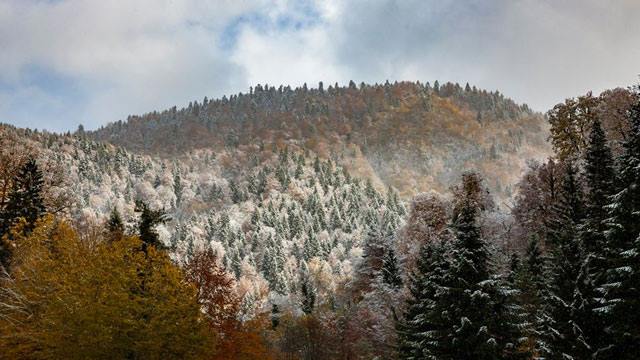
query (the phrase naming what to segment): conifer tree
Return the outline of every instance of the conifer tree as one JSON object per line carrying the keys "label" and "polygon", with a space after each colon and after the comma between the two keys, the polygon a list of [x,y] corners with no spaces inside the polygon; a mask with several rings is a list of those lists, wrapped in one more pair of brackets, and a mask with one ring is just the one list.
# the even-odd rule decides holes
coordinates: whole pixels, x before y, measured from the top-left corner
{"label": "conifer tree", "polygon": [[575,314],[574,318],[579,323],[583,336],[582,340],[587,348],[583,356],[594,356],[602,349],[610,347],[611,340],[603,330],[606,326],[604,313],[594,310],[600,306],[601,296],[597,290],[606,280],[605,270],[607,259],[607,253],[604,233],[606,229],[605,222],[607,216],[605,207],[613,190],[614,171],[612,155],[599,120],[593,122],[585,157],[585,182],[587,189],[585,200],[586,217],[580,227],[580,236],[585,253],[585,257],[577,281],[582,288],[578,295],[582,297],[574,299],[576,306],[580,311]]}
{"label": "conifer tree", "polygon": [[584,208],[582,190],[577,178],[575,167],[570,162],[565,165],[557,202],[553,206],[550,221],[547,225],[547,245],[549,249],[549,259],[546,271],[548,279],[548,288],[544,303],[548,309],[549,321],[543,337],[549,349],[547,354],[551,359],[577,358],[586,351],[582,329],[580,322],[577,318],[582,311],[579,307],[579,301],[582,297],[582,290],[577,281],[583,264],[584,252],[580,241],[578,228],[584,217]]}
{"label": "conifer tree", "polygon": [[402,279],[400,275],[400,271],[398,266],[398,262],[393,247],[390,246],[386,251],[384,256],[383,263],[382,273],[383,277],[383,281],[393,289],[399,289],[402,285]]}
{"label": "conifer tree", "polygon": [[381,234],[380,234],[376,224],[372,224],[367,228],[367,232],[362,246],[363,250],[362,258],[360,262],[357,266],[356,275],[358,285],[357,288],[364,289],[368,288],[373,280],[380,275],[380,273],[383,267],[383,261],[385,250],[385,248]]}
{"label": "conifer tree", "polygon": [[607,324],[611,326],[612,347],[600,351],[603,357],[614,359],[634,359],[640,351],[640,306],[640,101],[633,105],[629,112],[631,126],[627,139],[623,144],[623,152],[618,160],[618,190],[610,199],[610,203],[607,207],[608,215],[606,236],[608,252],[605,281],[599,290],[605,302],[596,310],[607,317]]}
{"label": "conifer tree", "polygon": [[12,240],[8,234],[9,230],[14,226],[19,219],[23,219],[26,223],[21,228],[24,233],[27,234],[32,231],[38,219],[46,213],[46,209],[42,195],[42,189],[44,182],[43,177],[34,159],[28,159],[13,178],[12,185],[5,208],[0,210],[0,265],[7,267],[10,261],[12,244]]}
{"label": "conifer tree", "polygon": [[321,255],[322,251],[320,243],[317,238],[316,234],[310,230],[307,235],[304,243],[303,254],[306,261],[310,260],[314,257]]}
{"label": "conifer tree", "polygon": [[114,206],[106,223],[106,230],[108,234],[110,240],[116,240],[122,237],[125,231],[124,224],[120,215],[116,207]]}
{"label": "conifer tree", "polygon": [[31,230],[37,220],[47,211],[42,196],[42,189],[44,182],[42,174],[37,165],[35,159],[29,159],[25,163],[14,177],[12,187],[8,197],[7,205],[2,215],[2,222],[0,230],[0,235],[5,234],[18,218],[24,218],[27,224],[26,229]]}
{"label": "conifer tree", "polygon": [[462,197],[457,200],[452,220],[451,229],[455,237],[443,260],[433,261],[427,266],[427,272],[419,269],[425,266],[421,259],[429,257],[422,255],[418,263],[419,273],[428,274],[411,280],[410,289],[415,299],[408,303],[407,330],[400,333],[401,338],[413,339],[401,342],[409,344],[408,356],[403,358],[454,359],[510,359],[523,358],[527,355],[519,351],[519,335],[513,307],[512,290],[494,274],[490,260],[490,253],[484,240],[477,219],[482,208],[478,191],[483,191],[479,176],[472,173],[463,174],[463,182],[458,194]]}
{"label": "conifer tree", "polygon": [[585,201],[586,216],[584,222],[581,237],[587,251],[596,256],[603,247],[603,243],[604,221],[607,217],[605,207],[608,202],[608,197],[611,193],[613,189],[614,172],[613,167],[613,158],[603,130],[599,120],[594,120],[590,135],[590,140],[585,155],[585,179],[587,190]]}
{"label": "conifer tree", "polygon": [[398,352],[401,359],[413,360],[424,359],[438,359],[437,354],[441,353],[441,344],[439,339],[446,330],[447,323],[442,302],[438,302],[438,296],[441,295],[449,268],[449,263],[446,258],[445,247],[439,243],[429,242],[422,246],[417,263],[416,271],[410,275],[408,287],[410,292],[403,321],[398,324],[398,335],[399,341]]}
{"label": "conifer tree", "polygon": [[166,223],[168,219],[164,210],[165,209],[153,210],[143,201],[137,201],[135,210],[140,213],[140,217],[138,223],[139,236],[143,244],[143,251],[147,251],[147,246],[153,246],[158,249],[164,248],[164,244],[160,241],[159,236],[155,228],[158,225]]}
{"label": "conifer tree", "polygon": [[522,321],[523,327],[523,335],[527,337],[527,341],[524,345],[531,353],[534,357],[539,357],[549,353],[544,336],[549,319],[544,302],[546,298],[547,285],[545,275],[545,266],[543,256],[536,239],[532,239],[529,244],[526,253],[525,261],[520,264],[519,260],[513,261],[518,257],[512,258],[511,270],[513,278],[511,281],[513,287],[518,290],[517,303],[519,316],[518,320]]}
{"label": "conifer tree", "polygon": [[309,315],[313,313],[315,307],[316,297],[315,290],[311,281],[308,268],[306,262],[303,261],[301,266],[300,277],[301,306],[302,311],[306,314]]}
{"label": "conifer tree", "polygon": [[176,199],[176,207],[179,207],[182,201],[183,187],[184,187],[182,183],[180,170],[177,166],[174,170],[173,179],[173,184],[174,192]]}

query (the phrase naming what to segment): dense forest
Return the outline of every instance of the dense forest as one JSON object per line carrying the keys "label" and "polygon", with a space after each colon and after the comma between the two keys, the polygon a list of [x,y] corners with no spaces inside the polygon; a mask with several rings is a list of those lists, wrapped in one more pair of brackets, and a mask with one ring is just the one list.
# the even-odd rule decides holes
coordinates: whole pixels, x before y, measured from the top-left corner
{"label": "dense forest", "polygon": [[185,109],[151,113],[93,131],[64,135],[0,125],[0,359],[635,359],[640,347],[640,184],[640,88],[616,89],[564,100],[543,116],[494,92],[435,82],[336,86],[318,89],[258,86],[245,94],[193,103]]}
{"label": "dense forest", "polygon": [[470,167],[493,175],[486,184],[502,202],[512,195],[512,185],[526,166],[526,159],[543,159],[551,153],[546,141],[548,127],[542,115],[532,111],[525,105],[520,105],[498,92],[489,92],[472,86],[449,83],[435,83],[403,82],[370,85],[350,83],[346,86],[318,84],[317,88],[257,85],[247,94],[239,94],[215,100],[194,101],[185,108],[154,112],[141,116],[130,116],[126,122],[119,121],[87,134],[92,140],[107,141],[138,153],[168,157],[199,149],[251,151],[256,145],[286,144],[311,151],[324,158],[332,158],[355,175],[370,178],[375,182],[393,186],[405,197],[422,192],[436,191],[442,194]]}

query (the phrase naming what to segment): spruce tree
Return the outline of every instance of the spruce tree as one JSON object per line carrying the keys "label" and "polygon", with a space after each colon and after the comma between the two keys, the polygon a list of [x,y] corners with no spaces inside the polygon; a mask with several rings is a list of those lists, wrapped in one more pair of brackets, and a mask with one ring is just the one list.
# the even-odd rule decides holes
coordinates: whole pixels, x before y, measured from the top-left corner
{"label": "spruce tree", "polygon": [[113,207],[108,220],[107,221],[105,226],[110,240],[115,240],[120,239],[124,235],[125,229],[124,224],[120,215],[116,207]]}
{"label": "spruce tree", "polygon": [[618,160],[618,190],[610,199],[610,203],[607,207],[608,213],[606,237],[608,254],[605,280],[599,290],[604,299],[603,305],[596,310],[606,316],[612,341],[612,347],[599,351],[602,358],[619,359],[634,359],[640,351],[640,295],[640,100],[629,111],[631,128],[626,140],[623,144],[623,152]]}
{"label": "spruce tree", "polygon": [[316,298],[315,290],[311,281],[308,268],[306,262],[303,262],[301,267],[300,276],[301,308],[304,313],[308,315],[312,314],[314,310],[315,306]]}
{"label": "spruce tree", "polygon": [[398,262],[393,247],[389,246],[384,255],[382,273],[383,281],[393,289],[399,289],[402,285],[402,280],[400,276],[400,271],[398,266]]}
{"label": "spruce tree", "polygon": [[409,276],[409,282],[408,286],[410,294],[407,303],[404,320],[398,324],[398,352],[401,359],[413,360],[422,359],[438,359],[444,345],[441,339],[447,328],[448,322],[446,308],[443,301],[438,301],[444,290],[443,285],[449,272],[449,263],[446,258],[445,247],[442,243],[428,242],[422,246],[417,262],[416,271]]}
{"label": "spruce tree", "polygon": [[9,265],[11,254],[12,240],[8,234],[10,230],[20,219],[24,219],[24,227],[21,227],[25,234],[32,231],[35,226],[37,220],[46,213],[46,209],[42,195],[42,189],[44,182],[43,177],[34,159],[28,159],[13,178],[11,189],[8,196],[7,203],[4,209],[0,209],[0,264],[6,267]]}
{"label": "spruce tree", "polygon": [[[545,304],[547,285],[545,275],[545,263],[537,239],[532,239],[527,249],[524,263],[520,262],[517,257],[512,258],[511,272],[509,281],[514,288],[518,290],[517,303],[519,316],[516,320],[522,321],[523,327],[523,334],[528,339],[524,345],[534,357],[539,357],[549,352],[544,336],[548,324],[549,318]],[[518,261],[513,261],[513,259],[518,259]]]}
{"label": "spruce tree", "polygon": [[137,201],[135,211],[140,213],[140,217],[138,223],[139,236],[143,243],[143,251],[147,251],[147,246],[153,246],[159,249],[163,249],[164,247],[155,228],[158,225],[166,223],[168,220],[164,209],[156,210],[152,210],[144,201]]}
{"label": "spruce tree", "polygon": [[605,313],[594,310],[601,306],[601,295],[598,290],[606,280],[607,245],[605,241],[605,235],[607,214],[605,207],[613,190],[614,180],[613,158],[604,133],[599,120],[596,119],[593,123],[585,156],[585,183],[587,190],[585,201],[586,216],[580,227],[580,235],[586,254],[577,281],[582,288],[580,292],[581,298],[575,298],[576,306],[580,311],[576,312],[575,320],[579,323],[583,336],[580,340],[589,348],[582,356],[594,356],[603,349],[610,347],[612,340],[604,330],[607,326]]}
{"label": "spruce tree", "polygon": [[600,255],[603,245],[604,240],[603,235],[605,228],[604,220],[607,218],[605,207],[608,203],[609,196],[613,192],[614,179],[613,158],[603,130],[599,120],[594,120],[590,135],[590,140],[585,155],[585,182],[587,189],[585,200],[585,205],[586,215],[582,228],[581,235],[583,243],[587,252],[596,256]]}
{"label": "spruce tree", "polygon": [[180,170],[177,166],[174,170],[173,179],[173,184],[174,192],[176,199],[176,207],[179,207],[182,201],[183,190],[183,186],[181,178],[181,172]]}
{"label": "spruce tree", "polygon": [[543,338],[548,349],[545,355],[552,359],[578,358],[588,350],[585,346],[581,325],[576,316],[583,310],[578,307],[582,289],[577,282],[583,263],[584,253],[578,234],[578,228],[584,217],[584,202],[581,187],[577,179],[576,169],[571,162],[565,165],[557,201],[552,208],[552,215],[549,219],[546,244],[549,252],[549,259],[545,270],[548,282],[544,303],[547,308],[549,322],[543,334]]}
{"label": "spruce tree", "polygon": [[378,277],[383,267],[383,259],[385,251],[385,246],[381,235],[378,228],[377,224],[370,224],[367,230],[362,247],[363,251],[361,260],[356,269],[356,286],[357,290],[365,290],[369,288],[373,280]]}
{"label": "spruce tree", "polygon": [[8,197],[6,208],[4,209],[2,219],[3,221],[0,230],[0,235],[4,234],[15,224],[16,220],[23,218],[26,222],[26,230],[30,230],[34,228],[35,223],[46,211],[42,194],[44,181],[43,176],[34,159],[28,159],[13,178],[12,187]]}
{"label": "spruce tree", "polygon": [[401,353],[409,354],[405,358],[454,359],[513,359],[527,356],[518,350],[520,337],[513,305],[513,290],[493,272],[489,251],[478,224],[478,218],[483,205],[479,200],[478,191],[482,191],[481,181],[476,174],[465,174],[451,223],[451,231],[455,237],[445,255],[437,260],[431,260],[429,265],[421,264],[423,255],[418,263],[419,275],[425,271],[420,269],[426,266],[427,275],[411,278],[410,289],[414,297],[408,304],[406,327],[400,334],[401,338],[408,339],[401,342]]}

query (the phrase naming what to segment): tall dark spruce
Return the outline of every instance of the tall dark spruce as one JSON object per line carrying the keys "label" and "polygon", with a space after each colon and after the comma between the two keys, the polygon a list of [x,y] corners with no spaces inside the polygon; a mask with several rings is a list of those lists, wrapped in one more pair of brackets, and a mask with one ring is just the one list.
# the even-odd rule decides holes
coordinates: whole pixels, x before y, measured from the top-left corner
{"label": "tall dark spruce", "polygon": [[43,176],[34,159],[29,159],[25,163],[14,177],[12,181],[12,185],[5,208],[0,210],[0,263],[4,266],[8,266],[11,256],[12,240],[9,235],[10,230],[21,218],[25,222],[22,230],[29,233],[34,227],[37,220],[46,213],[46,207],[42,195],[43,187],[44,183]]}
{"label": "tall dark spruce", "polygon": [[137,201],[135,210],[141,214],[138,223],[138,229],[140,238],[143,244],[143,251],[146,251],[148,246],[153,246],[159,249],[164,248],[164,244],[160,241],[159,236],[156,230],[156,226],[164,223],[168,220],[166,213],[163,209],[159,210],[153,210],[145,203],[141,201]]}
{"label": "tall dark spruce", "polygon": [[445,313],[442,301],[438,302],[438,297],[442,292],[445,281],[449,268],[449,263],[446,258],[445,245],[438,243],[428,243],[423,245],[417,263],[416,271],[410,275],[408,287],[411,295],[408,300],[403,322],[398,325],[399,345],[399,355],[401,359],[413,360],[420,359],[437,359],[436,354],[441,353],[440,337],[446,331],[448,322],[442,317]]}
{"label": "tall dark spruce", "polygon": [[510,359],[523,358],[527,355],[520,352],[519,335],[513,304],[513,291],[493,273],[489,250],[481,234],[478,219],[482,206],[478,201],[479,178],[474,174],[464,174],[463,179],[462,194],[455,207],[450,229],[455,237],[444,254],[439,248],[432,249],[429,244],[422,253],[417,273],[412,277],[409,285],[412,295],[406,315],[405,323],[400,332],[400,356],[406,359]]}
{"label": "tall dark spruce", "polygon": [[609,253],[607,240],[605,236],[607,214],[606,209],[610,196],[613,192],[615,175],[612,155],[604,132],[597,118],[593,123],[585,156],[585,166],[584,173],[586,189],[585,204],[586,216],[580,227],[580,235],[586,256],[583,263],[577,282],[582,288],[582,299],[576,299],[577,303],[576,321],[580,324],[586,352],[580,354],[580,358],[597,357],[599,353],[610,347],[613,340],[607,330],[607,317],[605,312],[595,310],[602,306],[602,295],[598,290],[606,280],[606,266]]}
{"label": "tall dark spruce", "polygon": [[582,189],[577,179],[577,170],[571,162],[567,162],[564,166],[563,175],[557,202],[552,208],[552,213],[547,228],[546,246],[548,250],[548,257],[546,273],[548,283],[544,303],[549,321],[543,335],[545,346],[544,354],[550,359],[565,359],[585,351],[582,331],[580,325],[575,319],[582,294],[577,282],[582,267],[584,255],[578,234],[578,228],[584,217],[584,203]]}
{"label": "tall dark spruce", "polygon": [[630,133],[623,145],[623,152],[618,161],[618,191],[610,197],[610,204],[606,207],[608,214],[606,235],[608,256],[606,265],[605,280],[599,290],[604,299],[602,306],[596,310],[605,316],[607,321],[606,330],[612,340],[611,346],[600,350],[601,358],[614,359],[636,359],[640,350],[640,101],[631,108],[629,113],[631,126]]}

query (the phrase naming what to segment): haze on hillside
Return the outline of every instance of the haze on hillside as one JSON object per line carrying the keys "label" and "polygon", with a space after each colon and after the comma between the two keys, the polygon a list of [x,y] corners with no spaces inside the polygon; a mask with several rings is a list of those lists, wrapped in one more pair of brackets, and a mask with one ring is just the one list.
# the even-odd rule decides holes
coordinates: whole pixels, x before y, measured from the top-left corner
{"label": "haze on hillside", "polygon": [[633,0],[617,0],[614,6],[598,0],[574,1],[340,1],[288,0],[206,1],[190,0],[168,1],[67,1],[3,0],[0,5],[0,69],[0,121],[20,126],[60,131],[75,130],[80,123],[90,129],[134,115],[176,106],[181,107],[207,96],[211,99],[242,92],[257,84],[301,86],[304,82],[313,87],[320,81],[345,85],[350,81],[372,83],[401,80],[469,83],[488,90],[498,90],[538,111],[545,112],[560,99],[591,90],[596,92],[625,85],[637,76],[640,3]]}

